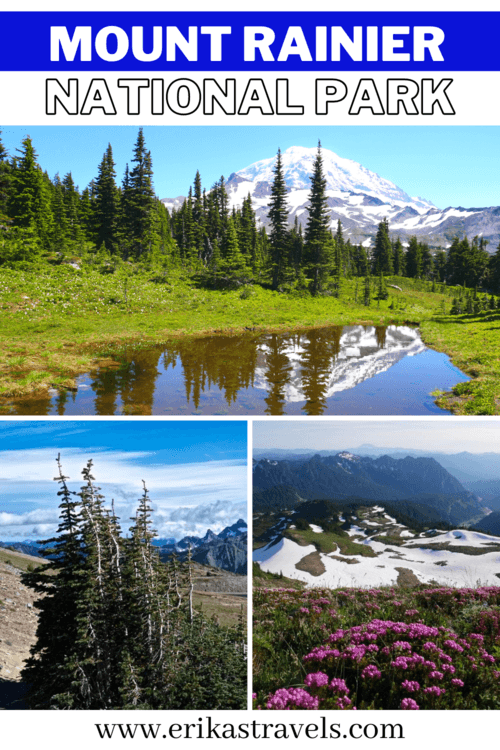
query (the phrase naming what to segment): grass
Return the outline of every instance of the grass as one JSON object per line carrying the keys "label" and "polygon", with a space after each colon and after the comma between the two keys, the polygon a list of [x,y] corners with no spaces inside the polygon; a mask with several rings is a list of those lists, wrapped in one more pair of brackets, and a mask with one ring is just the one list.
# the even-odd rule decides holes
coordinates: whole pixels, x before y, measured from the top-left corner
{"label": "grass", "polygon": [[22,555],[6,548],[0,548],[0,562],[11,565],[11,566],[24,572],[41,566],[47,564],[45,560]]}
{"label": "grass", "polygon": [[500,413],[500,312],[485,312],[475,316],[469,315],[442,317],[424,321],[421,326],[421,331],[424,341],[430,346],[448,354],[455,365],[472,378],[469,382],[458,384],[449,393],[436,393],[436,403],[443,408],[448,409],[458,414],[494,415]]}
{"label": "grass", "polygon": [[376,554],[369,546],[358,544],[349,537],[340,535],[333,532],[328,532],[316,533],[310,529],[304,530],[292,530],[288,529],[283,535],[303,546],[310,545],[314,545],[319,553],[329,554],[334,552],[338,552],[343,555],[358,555],[375,558]]}
{"label": "grass", "polygon": [[366,307],[361,304],[361,283],[345,279],[340,299],[330,296],[315,297],[274,292],[257,286],[247,286],[243,290],[219,291],[200,288],[176,269],[160,277],[150,270],[137,268],[135,274],[129,277],[127,290],[118,274],[102,274],[96,269],[77,270],[69,266],[54,267],[44,265],[32,270],[0,269],[0,312],[2,319],[0,338],[0,397],[6,409],[6,399],[26,396],[51,388],[73,388],[75,376],[110,363],[125,344],[142,347],[180,337],[260,331],[287,331],[331,325],[369,324],[378,325],[413,323],[420,325],[424,339],[429,346],[448,353],[454,363],[473,378],[472,382],[456,386],[450,394],[436,393],[439,406],[463,414],[499,414],[500,368],[497,354],[500,349],[500,316],[496,313],[454,318],[444,313],[451,308],[451,289],[442,286],[433,294],[430,282],[398,278],[391,279],[402,291],[388,287],[389,298]]}
{"label": "grass", "polygon": [[306,585],[301,581],[289,578],[285,576],[273,574],[263,570],[258,563],[254,562],[252,570],[252,582],[254,587],[277,588],[282,588],[302,590]]}
{"label": "grass", "polygon": [[221,626],[228,627],[233,627],[237,625],[242,615],[246,619],[246,601],[243,597],[232,596],[229,594],[213,594],[205,592],[194,592],[193,599],[194,608],[202,612],[205,619],[209,620],[215,617]]}

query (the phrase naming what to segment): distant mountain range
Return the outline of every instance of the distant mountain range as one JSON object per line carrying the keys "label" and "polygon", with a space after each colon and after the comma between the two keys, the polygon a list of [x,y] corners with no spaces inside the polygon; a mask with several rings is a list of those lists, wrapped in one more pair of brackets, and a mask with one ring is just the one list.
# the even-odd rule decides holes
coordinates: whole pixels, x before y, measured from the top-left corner
{"label": "distant mountain range", "polygon": [[[396,458],[403,458],[407,456],[418,457],[433,457],[468,489],[481,496],[486,492],[500,495],[500,453],[487,452],[479,454],[466,451],[455,453],[447,453],[436,450],[428,451],[408,448],[380,447],[369,444],[364,444],[356,446],[349,446],[346,450],[357,455],[376,457],[386,455]],[[308,456],[316,454],[323,456],[333,455],[334,449],[325,450],[303,449],[284,449],[262,450],[256,449],[253,454],[255,459],[266,458],[292,461],[303,460]],[[498,492],[491,486],[485,486],[488,482],[497,483]]]}
{"label": "distant mountain range", "polygon": [[[193,561],[246,576],[247,570],[247,523],[240,518],[236,523],[223,529],[219,534],[215,534],[209,529],[204,537],[187,536],[177,542],[173,538],[155,539],[153,543],[159,550],[160,559],[166,560],[174,551],[181,560],[186,557],[188,549],[191,548]],[[21,542],[0,542],[0,547],[13,549],[35,557],[42,557],[40,551],[44,545],[32,540],[26,540]]]}
{"label": "distant mountain range", "polygon": [[[500,240],[500,207],[448,207],[442,210],[424,198],[409,196],[404,190],[356,162],[339,156],[323,147],[322,152],[331,227],[335,228],[339,219],[342,223],[345,237],[350,238],[352,243],[368,246],[373,243],[379,222],[385,218],[389,219],[390,233],[395,237],[399,236],[405,244],[413,234],[433,247],[448,247],[456,235],[472,237],[477,235],[489,240],[489,251],[494,252]],[[275,155],[254,163],[230,175],[226,187],[231,208],[241,206],[243,200],[250,193],[258,220],[267,227],[268,221],[267,212],[274,175]],[[298,218],[299,223],[306,224],[310,179],[317,149],[294,146],[282,153],[283,172],[288,191],[288,200],[290,208],[289,220],[291,225]],[[180,207],[186,197],[180,196],[176,198],[167,198],[162,201],[169,210]]]}
{"label": "distant mountain range", "polygon": [[474,493],[469,491],[434,458],[415,457],[393,458],[387,455],[376,458],[356,455],[346,451],[333,455],[315,455],[291,461],[263,459],[254,462],[253,472],[254,506],[255,511],[276,511],[298,507],[303,500],[346,500],[355,498],[388,503],[395,506],[402,501],[415,505],[433,509],[434,521],[439,519],[448,524],[475,523],[489,512]]}
{"label": "distant mountain range", "polygon": [[191,548],[192,558],[195,562],[219,568],[243,575],[247,575],[247,523],[240,518],[236,523],[223,529],[219,534],[215,534],[209,529],[203,538],[192,536],[186,537],[174,544],[167,544],[159,547],[160,559],[165,560],[174,552],[183,560],[187,555],[189,548]]}

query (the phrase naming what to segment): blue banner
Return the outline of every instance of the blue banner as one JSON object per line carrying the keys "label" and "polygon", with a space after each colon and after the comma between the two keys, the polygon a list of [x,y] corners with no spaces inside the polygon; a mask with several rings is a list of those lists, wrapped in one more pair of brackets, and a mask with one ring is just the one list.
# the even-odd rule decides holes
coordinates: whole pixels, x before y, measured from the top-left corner
{"label": "blue banner", "polygon": [[270,71],[278,72],[289,71],[500,71],[500,12],[1,12],[0,17],[1,27],[0,70],[9,71]]}

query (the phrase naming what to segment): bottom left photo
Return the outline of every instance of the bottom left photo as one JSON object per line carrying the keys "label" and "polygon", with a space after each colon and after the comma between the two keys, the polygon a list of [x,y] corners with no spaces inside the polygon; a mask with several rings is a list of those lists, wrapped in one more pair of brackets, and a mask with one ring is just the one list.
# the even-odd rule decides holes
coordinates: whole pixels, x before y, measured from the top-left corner
{"label": "bottom left photo", "polygon": [[0,435],[2,492],[0,498],[0,709],[102,710],[107,709],[231,710],[247,708],[247,421],[141,421],[121,419],[97,421],[0,420]]}

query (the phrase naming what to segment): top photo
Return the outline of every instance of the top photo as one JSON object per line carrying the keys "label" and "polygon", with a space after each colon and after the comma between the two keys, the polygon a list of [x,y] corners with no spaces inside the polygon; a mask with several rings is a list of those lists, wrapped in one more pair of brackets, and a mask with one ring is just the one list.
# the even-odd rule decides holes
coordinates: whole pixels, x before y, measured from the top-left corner
{"label": "top photo", "polygon": [[500,413],[500,198],[498,187],[499,127],[297,126],[4,127],[0,136],[0,415],[320,416],[325,415],[494,415]]}

